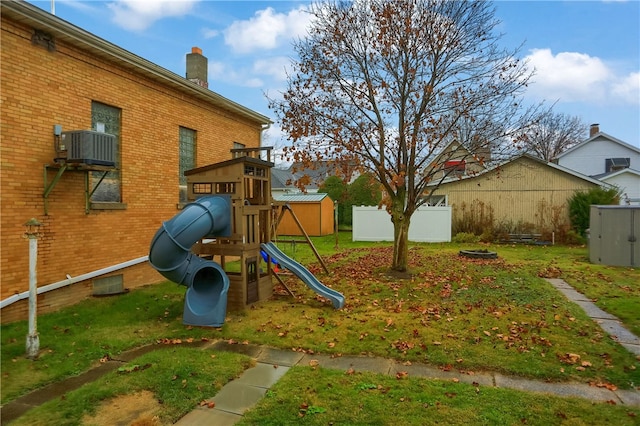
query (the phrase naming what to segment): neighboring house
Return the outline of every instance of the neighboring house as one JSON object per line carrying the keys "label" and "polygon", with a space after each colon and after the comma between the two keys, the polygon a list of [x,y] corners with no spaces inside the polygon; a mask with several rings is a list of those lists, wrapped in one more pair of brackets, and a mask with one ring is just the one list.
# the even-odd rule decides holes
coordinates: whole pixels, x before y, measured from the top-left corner
{"label": "neighboring house", "polygon": [[484,147],[474,154],[464,146],[455,141],[445,147],[436,158],[435,163],[441,165],[441,169],[436,172],[432,178],[432,181],[454,177],[458,178],[466,176],[472,176],[486,170],[487,164],[490,160],[490,151]]}
{"label": "neighboring house", "polygon": [[[28,309],[26,295],[29,285],[29,246],[22,237],[25,222],[33,217],[43,224],[38,249],[37,276],[39,289],[38,308],[41,313],[74,303],[93,294],[113,293],[164,280],[147,262],[150,241],[163,222],[172,218],[184,204],[185,171],[231,158],[230,149],[260,147],[263,129],[271,123],[268,118],[207,89],[206,59],[196,47],[187,56],[187,78],[177,75],[75,26],[27,2],[6,0],[0,2],[1,19],[0,58],[2,108],[0,112],[1,144],[1,192],[0,221],[2,322],[26,318]],[[67,138],[70,130],[94,140],[109,139],[107,161],[95,162],[99,150],[83,150],[76,159]],[[75,144],[80,147],[93,148],[90,144]]]}
{"label": "neighboring house", "polygon": [[[303,229],[310,236],[321,236],[328,235],[334,232],[334,225],[335,221],[334,210],[334,203],[327,193],[316,193],[314,194],[285,194],[273,198],[274,204],[287,204],[295,215]],[[284,212],[282,218],[274,235],[288,235],[301,236],[303,234],[293,216],[288,212]]]}
{"label": "neighboring house", "polygon": [[324,182],[328,178],[332,176],[337,176],[344,180],[346,184],[350,184],[354,182],[360,174],[353,164],[342,162],[335,164],[329,161],[318,161],[306,168],[302,163],[294,163],[289,167],[288,171],[292,174],[294,182],[300,180],[305,181],[305,191],[309,193],[316,193],[318,189]]}
{"label": "neighboring house", "polygon": [[484,221],[490,219],[495,227],[516,232],[536,232],[540,233],[554,231],[569,224],[567,200],[578,190],[587,190],[594,187],[608,185],[595,179],[555,164],[524,154],[514,159],[489,169],[474,176],[449,179],[436,190],[434,195],[446,196],[448,203],[452,208],[452,221],[454,228],[460,221],[476,219],[481,216]]}
{"label": "neighboring house", "polygon": [[616,171],[626,168],[631,168],[635,170],[640,170],[640,148],[633,146],[611,136],[599,130],[599,125],[593,124],[590,129],[590,137],[582,142],[565,151],[556,158],[554,162],[564,167],[571,169],[588,176],[593,176]]}
{"label": "neighboring house", "polygon": [[614,185],[621,189],[621,204],[640,204],[640,148],[633,146],[600,131],[598,123],[590,126],[590,134],[589,138],[559,155],[555,161],[557,164]]}
{"label": "neighboring house", "polygon": [[295,186],[294,182],[296,178],[290,171],[289,169],[284,169],[272,168],[271,173],[271,189],[272,197],[276,198],[281,195],[288,194],[294,194],[302,192]]}
{"label": "neighboring house", "polygon": [[640,205],[640,171],[628,168],[618,170],[600,175],[594,175],[593,177],[616,187],[620,190],[620,205]]}
{"label": "neighboring house", "polygon": [[347,166],[344,170],[337,170],[339,168],[326,162],[318,162],[311,167],[305,168],[299,163],[294,163],[286,169],[281,169],[273,168],[271,177],[272,195],[275,197],[286,194],[298,194],[303,193],[303,190],[297,186],[298,181],[304,182],[304,193],[311,194],[317,193],[319,188],[329,176],[339,176],[342,178],[347,174],[347,184],[352,183],[359,175],[355,168]]}

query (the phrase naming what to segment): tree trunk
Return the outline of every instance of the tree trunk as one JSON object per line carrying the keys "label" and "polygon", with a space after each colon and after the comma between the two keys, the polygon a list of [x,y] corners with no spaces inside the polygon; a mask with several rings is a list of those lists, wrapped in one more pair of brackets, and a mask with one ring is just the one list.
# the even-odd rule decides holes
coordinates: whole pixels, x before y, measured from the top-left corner
{"label": "tree trunk", "polygon": [[394,248],[392,270],[402,272],[406,272],[408,268],[408,236],[410,221],[410,216],[406,216],[402,206],[394,206],[391,213],[391,217],[394,227]]}

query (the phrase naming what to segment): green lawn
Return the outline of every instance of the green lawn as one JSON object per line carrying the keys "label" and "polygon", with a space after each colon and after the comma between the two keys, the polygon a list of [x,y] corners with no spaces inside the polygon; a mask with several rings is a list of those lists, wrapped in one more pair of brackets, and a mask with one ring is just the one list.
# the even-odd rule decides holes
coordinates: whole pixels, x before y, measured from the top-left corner
{"label": "green lawn", "polygon": [[[449,244],[418,244],[410,250],[410,265],[415,276],[409,280],[398,279],[386,273],[392,247],[388,244],[363,246],[359,242],[356,248],[346,248],[324,258],[332,273],[324,275],[306,245],[297,245],[294,251],[282,243],[282,250],[309,266],[322,282],[345,295],[346,307],[338,312],[293,276],[286,282],[297,297],[293,298],[282,292],[280,297],[240,314],[231,314],[222,332],[225,337],[282,347],[329,353],[366,354],[474,371],[486,370],[543,380],[612,383],[620,387],[629,388],[640,382],[637,358],[613,341],[575,304],[570,302],[542,278],[565,270],[607,270],[612,280],[636,281],[625,303],[640,311],[640,271],[591,265],[586,262],[586,249],[542,246],[481,246],[499,252],[499,260],[479,260],[462,258],[457,254],[461,248],[476,248]],[[316,247],[323,253],[334,249],[333,236],[318,240]],[[619,299],[609,299],[606,309],[618,315]],[[600,285],[599,276],[587,276],[592,286]],[[638,318],[630,314],[629,324],[637,326]],[[566,354],[578,354],[581,360],[575,362]],[[340,246],[350,247],[349,241],[341,241]]]}
{"label": "green lawn", "polygon": [[637,425],[640,409],[620,406],[610,403],[595,404],[576,398],[562,398],[539,394],[534,397],[527,393],[508,389],[488,388],[458,383],[412,378],[399,379],[370,373],[357,373],[349,374],[341,371],[295,367],[268,391],[257,407],[248,412],[237,426],[254,425],[287,425],[291,424],[316,425],[346,424],[351,425],[427,425],[443,424],[450,425],[538,425],[545,426],[553,424],[588,425]]}
{"label": "green lawn", "polygon": [[[512,245],[414,244],[410,251],[411,279],[400,279],[388,273],[391,244],[352,243],[348,234],[341,234],[337,250],[335,236],[313,239],[331,273],[324,274],[309,248],[303,244],[281,243],[281,249],[308,267],[325,284],[345,294],[346,306],[338,311],[293,276],[285,279],[295,298],[277,286],[274,297],[240,313],[229,313],[221,330],[181,325],[184,288],[168,282],[146,287],[119,296],[87,300],[38,319],[42,355],[35,362],[24,358],[27,321],[2,325],[2,404],[31,390],[84,371],[128,349],[156,342],[225,339],[326,354],[367,354],[468,372],[489,371],[547,381],[573,381],[632,390],[640,385],[640,360],[608,337],[577,305],[569,302],[542,277],[562,277],[605,310],[621,318],[632,331],[640,332],[640,277],[640,270],[589,264],[586,248]],[[305,369],[294,369],[285,376],[318,384],[310,387],[322,395],[319,383],[326,382],[337,388],[345,384],[343,405],[331,401],[331,390],[316,402],[310,400],[305,403],[328,410],[324,413],[305,411],[302,422],[327,424],[342,414],[349,424],[358,424],[357,412],[363,398],[382,398],[380,424],[387,424],[382,412],[392,407],[407,409],[406,424],[415,416],[455,413],[457,409],[472,421],[488,425],[495,419],[513,424],[525,418],[529,424],[543,424],[555,415],[572,419],[584,410],[567,408],[576,404],[558,397],[528,411],[522,401],[527,395],[505,390],[483,388],[481,394],[460,384],[404,381],[373,376],[362,378],[359,386],[354,378],[320,377]],[[137,372],[131,377],[166,370],[152,380],[138,380],[136,384],[158,396],[173,392],[173,398],[166,398],[162,419],[175,419],[186,413],[200,396],[215,390],[208,386],[193,400],[184,390],[165,378],[174,355],[161,349],[136,363],[158,366]],[[90,392],[82,391],[93,404],[129,390],[130,385],[118,384],[127,378],[115,373]],[[597,406],[584,416],[592,420],[570,424],[598,424],[599,419],[609,415],[623,423],[630,418],[621,407]],[[301,415],[296,391],[277,389],[288,384],[283,381],[272,391],[294,416]],[[477,260],[458,257],[459,249],[486,248],[498,252],[498,260]],[[73,419],[88,409],[86,399],[66,398],[76,406],[63,409]],[[474,400],[489,405],[501,400],[495,411],[516,413],[499,417],[492,411],[473,411]],[[404,401],[386,400],[377,385],[406,394]],[[196,371],[205,359],[184,353],[180,356],[191,360],[184,369]],[[237,373],[236,369],[219,377],[213,371],[206,375],[221,384]],[[274,413],[265,424],[281,424],[280,413]],[[45,407],[39,415],[46,423],[51,415]],[[416,386],[425,388],[425,395],[414,396]],[[441,397],[444,387],[457,398]],[[376,384],[376,389],[358,389],[364,384]],[[245,368],[245,361],[228,360]],[[23,417],[35,424],[39,423],[31,417]]]}

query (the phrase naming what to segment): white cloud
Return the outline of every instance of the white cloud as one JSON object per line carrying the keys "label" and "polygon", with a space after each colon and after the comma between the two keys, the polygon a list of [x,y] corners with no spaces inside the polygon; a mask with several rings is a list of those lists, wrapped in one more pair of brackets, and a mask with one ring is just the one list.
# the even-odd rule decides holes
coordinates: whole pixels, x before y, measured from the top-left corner
{"label": "white cloud", "polygon": [[612,89],[615,96],[626,101],[630,104],[640,104],[640,72],[630,73],[627,77],[621,79],[612,85]]}
{"label": "white cloud", "polygon": [[107,4],[107,6],[113,13],[112,21],[117,25],[132,31],[142,31],[146,29],[155,22],[166,17],[173,17],[186,15],[199,0],[117,0]]}
{"label": "white cloud", "polygon": [[218,30],[207,28],[203,28],[201,31],[202,34],[205,39],[209,39],[217,37],[220,33]]}
{"label": "white cloud", "polygon": [[222,82],[238,86],[253,88],[265,86],[263,80],[249,73],[246,69],[227,62],[209,61],[208,67],[209,81],[210,88],[212,88],[212,82]]}
{"label": "white cloud", "polygon": [[638,103],[639,85],[638,81],[640,77],[636,73],[625,76],[618,73],[599,58],[576,52],[560,52],[554,55],[550,49],[535,49],[524,59],[528,60],[530,66],[535,68],[535,74],[527,92],[528,94],[540,99],[553,100],[559,99],[566,102],[611,103]]}
{"label": "white cloud", "polygon": [[256,60],[253,65],[253,71],[258,74],[267,75],[278,81],[285,81],[287,77],[287,70],[291,64],[291,60],[287,57],[283,56],[274,57]]}
{"label": "white cloud", "polygon": [[290,11],[286,14],[282,13],[276,13],[273,8],[269,7],[256,12],[254,16],[248,20],[238,21],[233,22],[224,32],[225,36],[225,43],[230,46],[238,53],[248,53],[256,50],[269,49],[273,49],[297,36],[304,34],[310,18],[303,6]]}
{"label": "white cloud", "polygon": [[59,0],[56,2],[52,2],[51,6],[55,9],[55,5],[62,4],[76,10],[80,11],[84,13],[99,13],[99,4],[97,8],[95,5],[77,0]]}

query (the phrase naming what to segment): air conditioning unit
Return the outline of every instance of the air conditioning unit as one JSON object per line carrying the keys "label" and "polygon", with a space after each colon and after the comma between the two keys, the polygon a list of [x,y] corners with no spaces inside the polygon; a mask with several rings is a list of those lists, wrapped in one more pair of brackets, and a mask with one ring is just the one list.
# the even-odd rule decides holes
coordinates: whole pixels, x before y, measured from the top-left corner
{"label": "air conditioning unit", "polygon": [[99,132],[87,130],[80,130],[78,131],[72,131],[62,132],[58,149],[58,155],[63,154],[66,150],[66,162],[69,163],[115,167],[116,161],[116,139],[115,135]]}

